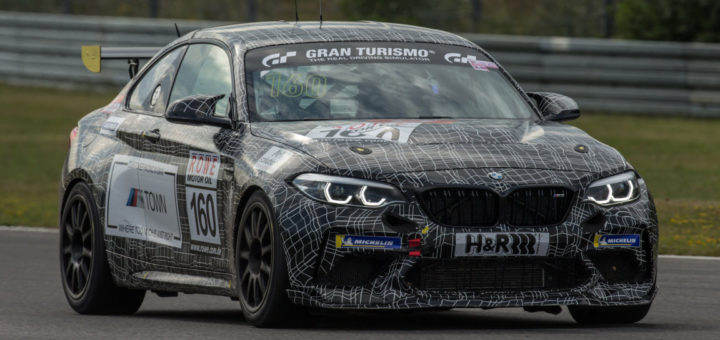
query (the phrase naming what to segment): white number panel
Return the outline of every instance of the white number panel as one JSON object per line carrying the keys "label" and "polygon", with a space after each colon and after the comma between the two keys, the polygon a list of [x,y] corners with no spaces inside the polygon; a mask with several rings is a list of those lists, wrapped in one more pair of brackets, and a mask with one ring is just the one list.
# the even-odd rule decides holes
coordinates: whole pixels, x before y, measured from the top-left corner
{"label": "white number panel", "polygon": [[218,226],[217,201],[215,191],[196,188],[187,186],[186,189],[186,204],[187,208],[191,239],[197,241],[215,244],[220,244],[220,234]]}

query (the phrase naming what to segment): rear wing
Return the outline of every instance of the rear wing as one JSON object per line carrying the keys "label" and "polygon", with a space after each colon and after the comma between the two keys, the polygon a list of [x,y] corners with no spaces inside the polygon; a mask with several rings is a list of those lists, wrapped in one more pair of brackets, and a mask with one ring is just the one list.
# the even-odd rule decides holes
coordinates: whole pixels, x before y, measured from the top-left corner
{"label": "rear wing", "polygon": [[100,72],[102,60],[112,60],[125,59],[128,61],[130,78],[132,78],[138,73],[139,59],[151,59],[162,47],[102,47],[98,45],[91,45],[89,46],[82,46],[81,51],[81,58],[86,68],[92,72]]}

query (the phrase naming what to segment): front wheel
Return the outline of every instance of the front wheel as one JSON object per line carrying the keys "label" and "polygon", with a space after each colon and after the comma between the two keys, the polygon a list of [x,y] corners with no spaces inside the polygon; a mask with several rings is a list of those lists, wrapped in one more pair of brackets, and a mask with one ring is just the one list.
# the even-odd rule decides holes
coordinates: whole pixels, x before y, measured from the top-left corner
{"label": "front wheel", "polygon": [[62,282],[65,295],[71,307],[77,312],[83,314],[131,314],[137,311],[144,298],[145,290],[134,290],[118,287],[113,283],[106,259],[102,228],[99,222],[99,216],[89,188],[86,184],[81,182],[75,185],[68,195],[62,210],[60,225],[60,265]]}
{"label": "front wheel", "polygon": [[292,304],[287,297],[288,277],[284,253],[279,234],[270,202],[263,193],[258,191],[251,196],[243,210],[236,237],[236,248],[237,282],[239,299],[245,319],[249,323],[258,327],[281,327],[293,325],[304,316],[305,311],[299,306]]}
{"label": "front wheel", "polygon": [[568,306],[569,311],[575,321],[581,324],[628,324],[637,322],[643,319],[648,314],[651,304],[645,305],[621,306]]}

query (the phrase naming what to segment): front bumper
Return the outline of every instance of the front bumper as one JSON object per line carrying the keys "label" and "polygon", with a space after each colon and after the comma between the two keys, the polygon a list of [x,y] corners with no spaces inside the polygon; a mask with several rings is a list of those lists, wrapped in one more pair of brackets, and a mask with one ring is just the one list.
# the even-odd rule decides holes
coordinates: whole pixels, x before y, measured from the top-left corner
{"label": "front bumper", "polygon": [[[365,209],[331,206],[310,200],[293,190],[286,190],[276,198],[278,221],[284,243],[290,281],[289,298],[297,304],[326,308],[359,309],[410,309],[443,307],[462,308],[484,308],[557,305],[638,305],[651,303],[657,291],[655,282],[656,274],[658,230],[654,204],[642,180],[639,200],[628,204],[606,208],[576,200],[564,222],[555,226],[519,228],[505,225],[483,228],[459,228],[442,226],[431,221],[412,198],[408,204],[393,205],[380,209]],[[460,259],[453,256],[455,234],[460,232],[493,233],[539,232],[549,234],[549,248],[544,257],[465,257]],[[402,238],[402,247],[395,249],[340,249],[336,243],[337,235],[386,236]],[[595,247],[595,235],[636,234],[641,238],[639,247]],[[573,173],[545,171],[547,178],[582,188],[595,178]],[[417,224],[417,228],[403,229],[388,223],[387,215],[398,216]],[[426,268],[447,268],[461,263],[466,265],[476,260],[483,263],[470,268],[460,266],[452,270],[430,271]],[[409,247],[410,240],[421,240],[421,247]],[[525,184],[517,182],[503,185]]]}

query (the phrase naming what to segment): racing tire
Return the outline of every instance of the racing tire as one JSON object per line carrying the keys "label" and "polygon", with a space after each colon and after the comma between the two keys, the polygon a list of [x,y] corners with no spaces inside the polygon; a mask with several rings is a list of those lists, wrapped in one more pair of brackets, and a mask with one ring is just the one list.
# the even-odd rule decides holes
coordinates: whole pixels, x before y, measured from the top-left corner
{"label": "racing tire", "polygon": [[98,212],[89,187],[83,182],[78,182],[70,191],[61,210],[60,225],[60,266],[63,289],[68,302],[75,311],[81,314],[133,314],[138,310],[143,301],[145,294],[145,290],[136,290],[119,287],[114,284],[111,276],[106,257],[103,231],[100,221]]}
{"label": "racing tire", "polygon": [[648,314],[651,304],[645,305],[621,306],[605,306],[601,307],[589,306],[569,306],[568,308],[571,315],[575,321],[581,324],[628,324],[635,323],[643,319]]}
{"label": "racing tire", "polygon": [[238,299],[245,319],[248,323],[256,327],[267,328],[278,328],[294,326],[302,326],[302,322],[307,320],[307,310],[300,306],[293,304],[287,296],[286,291],[289,287],[289,282],[285,257],[277,224],[269,199],[261,191],[256,191],[249,198],[243,210],[237,230],[236,241],[236,258]]}

